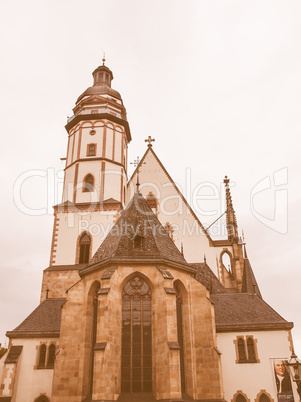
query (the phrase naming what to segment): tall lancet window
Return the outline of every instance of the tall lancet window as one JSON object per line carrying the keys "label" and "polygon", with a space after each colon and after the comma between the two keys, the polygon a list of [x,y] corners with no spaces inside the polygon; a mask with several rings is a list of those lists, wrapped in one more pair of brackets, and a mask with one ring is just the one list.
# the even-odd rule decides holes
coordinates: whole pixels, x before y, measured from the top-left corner
{"label": "tall lancet window", "polygon": [[39,355],[38,369],[43,369],[45,368],[46,356],[46,346],[47,345],[43,344],[40,346]]}
{"label": "tall lancet window", "polygon": [[247,360],[245,348],[245,343],[243,338],[239,338],[237,342],[238,349],[239,363],[246,362]]}
{"label": "tall lancet window", "polygon": [[177,325],[178,341],[180,348],[180,363],[181,383],[181,387],[182,393],[185,392],[185,377],[184,356],[184,347],[183,326],[183,313],[182,309],[183,303],[183,299],[182,294],[177,284],[175,284],[176,296],[176,305],[177,321]]}
{"label": "tall lancet window", "polygon": [[90,259],[90,251],[91,239],[88,233],[83,233],[80,238],[79,243],[79,264],[88,263]]}
{"label": "tall lancet window", "polygon": [[121,388],[122,392],[152,392],[152,332],[151,309],[151,291],[149,285],[139,276],[135,276],[129,280],[123,288],[122,303],[122,369]]}

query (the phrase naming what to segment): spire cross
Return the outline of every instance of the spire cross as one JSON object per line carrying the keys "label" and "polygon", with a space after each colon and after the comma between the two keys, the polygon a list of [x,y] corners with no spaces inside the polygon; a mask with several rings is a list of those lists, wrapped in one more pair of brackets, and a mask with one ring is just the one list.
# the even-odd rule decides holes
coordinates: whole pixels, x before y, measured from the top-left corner
{"label": "spire cross", "polygon": [[150,136],[149,135],[147,139],[145,139],[145,142],[148,142],[148,147],[152,147],[152,144],[150,144],[156,140]]}

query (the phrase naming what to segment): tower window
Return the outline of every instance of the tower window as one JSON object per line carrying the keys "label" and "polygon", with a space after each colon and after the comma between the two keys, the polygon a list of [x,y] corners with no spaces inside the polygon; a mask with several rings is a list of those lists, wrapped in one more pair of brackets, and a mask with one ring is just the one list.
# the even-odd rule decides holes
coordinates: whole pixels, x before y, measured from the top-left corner
{"label": "tower window", "polygon": [[95,156],[96,154],[96,144],[88,144],[87,147],[87,156]]}
{"label": "tower window", "polygon": [[83,191],[86,192],[92,192],[94,189],[94,177],[90,174],[89,174],[85,177],[84,182]]}
{"label": "tower window", "polygon": [[98,110],[91,110],[91,114],[98,114]]}
{"label": "tower window", "polygon": [[79,243],[79,264],[81,264],[88,263],[90,259],[90,251],[91,239],[89,235],[90,234],[84,233],[81,237]]}
{"label": "tower window", "polygon": [[95,136],[96,132],[95,130],[91,130],[89,134],[93,136],[94,134]]}

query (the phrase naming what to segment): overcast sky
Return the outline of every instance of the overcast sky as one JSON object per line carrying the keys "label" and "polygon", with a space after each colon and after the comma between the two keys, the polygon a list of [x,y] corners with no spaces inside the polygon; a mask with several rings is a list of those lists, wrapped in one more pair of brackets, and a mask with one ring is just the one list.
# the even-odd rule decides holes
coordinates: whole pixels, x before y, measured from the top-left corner
{"label": "overcast sky", "polygon": [[[232,184],[232,196],[240,230],[245,232],[249,257],[264,299],[287,320],[296,322],[293,332],[297,353],[301,358],[301,324],[300,301],[301,265],[300,241],[301,213],[300,169],[301,43],[301,1],[164,0],[56,1],[0,1],[0,7],[1,156],[1,221],[0,342],[5,342],[5,332],[14,328],[38,305],[43,271],[49,264],[53,219],[51,206],[60,201],[60,185],[64,164],[59,158],[66,155],[67,135],[64,127],[77,98],[92,82],[92,72],[101,62],[103,48],[106,53],[106,63],[114,73],[112,87],[120,92],[126,106],[133,139],[129,147],[129,160],[143,155],[146,149],[145,138],[150,135],[155,137],[154,149],[172,177],[187,197],[187,178],[191,177],[191,189],[206,181],[219,188],[225,175],[230,177]],[[222,191],[212,207],[218,211],[223,195]],[[214,221],[214,216],[200,217],[205,225]],[[45,209],[37,217],[27,210]],[[39,176],[25,178],[28,171]],[[205,201],[202,209],[209,208]]]}

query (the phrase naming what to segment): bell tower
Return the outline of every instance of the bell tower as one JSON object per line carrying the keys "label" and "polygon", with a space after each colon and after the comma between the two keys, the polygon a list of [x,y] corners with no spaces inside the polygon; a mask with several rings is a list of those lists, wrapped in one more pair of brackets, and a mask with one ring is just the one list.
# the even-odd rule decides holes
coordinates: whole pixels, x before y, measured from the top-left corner
{"label": "bell tower", "polygon": [[[54,225],[51,254],[50,265],[69,265],[83,263],[87,263],[97,249],[115,221],[125,204],[127,187],[127,152],[128,144],[132,139],[124,105],[120,93],[111,88],[113,73],[105,64],[105,58],[103,64],[95,69],[93,73],[93,85],[85,90],[77,99],[73,112],[73,116],[69,117],[65,127],[68,134],[68,140],[63,191],[62,203],[54,207]],[[81,250],[85,250],[85,256],[81,255]],[[85,240],[85,246],[81,243]]]}
{"label": "bell tower", "polygon": [[132,138],[126,116],[126,111],[120,94],[110,86],[113,79],[113,73],[105,64],[103,58],[103,65],[98,67],[93,73],[94,84],[80,95],[73,110],[74,115],[68,119],[66,127],[68,134],[68,140],[63,197],[63,202],[68,200],[73,203],[102,202],[111,199],[119,202],[124,206],[126,189],[127,159],[127,147]]}

